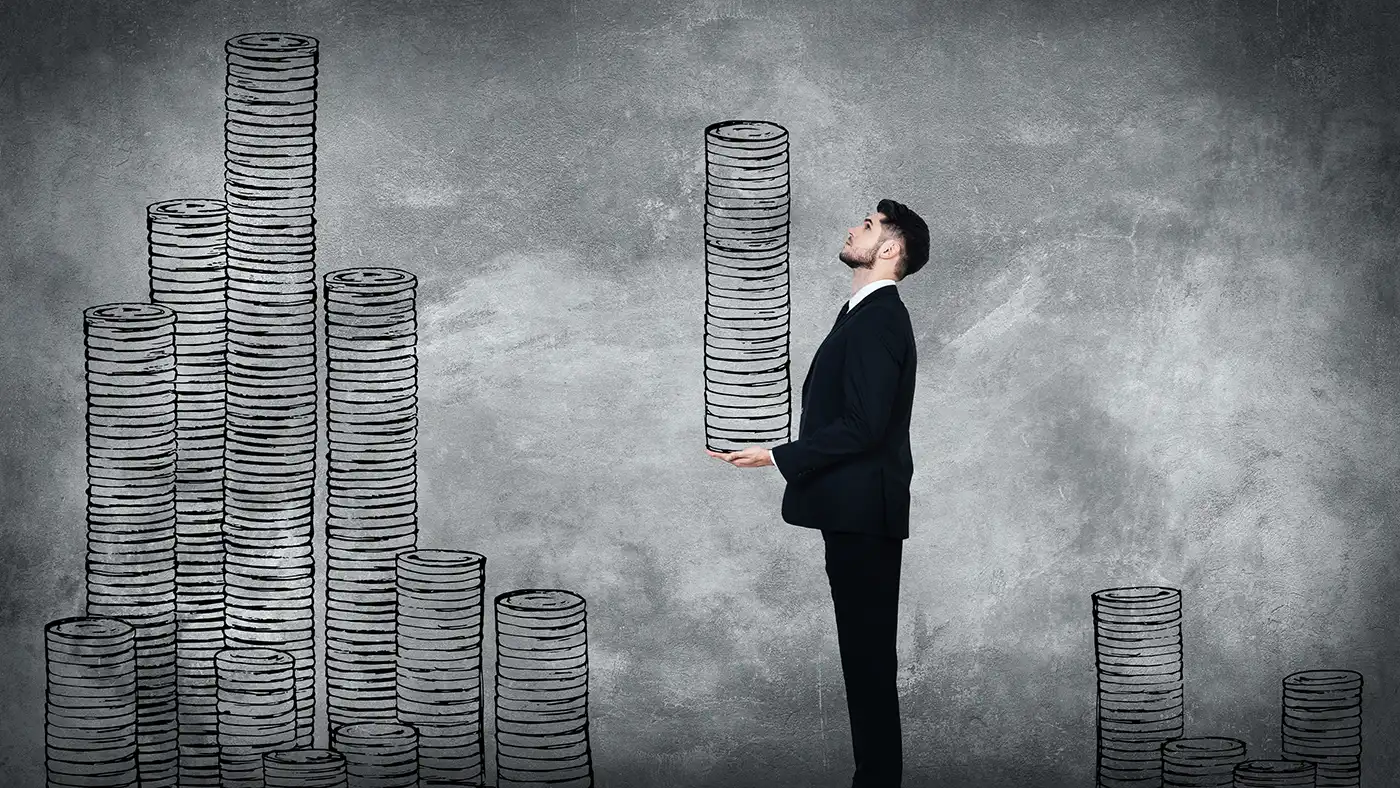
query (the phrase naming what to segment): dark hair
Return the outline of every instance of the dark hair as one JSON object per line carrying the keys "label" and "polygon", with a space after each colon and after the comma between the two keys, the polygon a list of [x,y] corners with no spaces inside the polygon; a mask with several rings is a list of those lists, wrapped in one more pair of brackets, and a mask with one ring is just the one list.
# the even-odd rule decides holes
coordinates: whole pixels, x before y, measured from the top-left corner
{"label": "dark hair", "polygon": [[903,204],[889,199],[883,199],[878,202],[877,211],[884,216],[882,223],[891,235],[900,239],[903,247],[903,254],[896,268],[896,277],[902,280],[905,276],[917,272],[926,264],[929,254],[929,231],[926,223],[920,216]]}

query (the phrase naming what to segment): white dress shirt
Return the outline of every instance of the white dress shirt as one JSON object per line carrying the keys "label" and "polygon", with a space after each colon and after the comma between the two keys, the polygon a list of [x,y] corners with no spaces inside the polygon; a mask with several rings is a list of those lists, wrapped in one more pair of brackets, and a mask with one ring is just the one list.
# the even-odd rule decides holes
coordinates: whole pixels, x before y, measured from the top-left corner
{"label": "white dress shirt", "polygon": [[[848,301],[847,313],[855,308],[856,305],[868,295],[881,287],[897,284],[896,280],[888,279],[880,279],[868,283],[859,289]],[[777,464],[770,449],[768,451],[768,458],[774,468],[777,469]]]}

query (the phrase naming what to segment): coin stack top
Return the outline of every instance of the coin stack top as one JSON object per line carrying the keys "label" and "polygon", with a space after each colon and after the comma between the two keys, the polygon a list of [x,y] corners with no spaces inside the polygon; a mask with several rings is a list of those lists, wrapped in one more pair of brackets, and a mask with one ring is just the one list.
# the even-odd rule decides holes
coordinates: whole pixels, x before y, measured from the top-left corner
{"label": "coin stack top", "polygon": [[266,753],[263,757],[265,788],[348,788],[345,759],[342,755],[332,750],[307,748]]}

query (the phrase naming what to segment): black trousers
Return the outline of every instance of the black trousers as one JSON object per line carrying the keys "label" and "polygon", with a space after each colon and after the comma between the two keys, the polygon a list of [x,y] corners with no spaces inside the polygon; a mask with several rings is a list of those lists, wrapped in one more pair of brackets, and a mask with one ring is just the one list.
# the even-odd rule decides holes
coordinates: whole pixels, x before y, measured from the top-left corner
{"label": "black trousers", "polygon": [[902,777],[902,736],[898,705],[896,640],[898,592],[903,540],[876,535],[823,531],[826,570],[834,603],[840,653],[847,696],[855,764],[852,788],[899,788]]}

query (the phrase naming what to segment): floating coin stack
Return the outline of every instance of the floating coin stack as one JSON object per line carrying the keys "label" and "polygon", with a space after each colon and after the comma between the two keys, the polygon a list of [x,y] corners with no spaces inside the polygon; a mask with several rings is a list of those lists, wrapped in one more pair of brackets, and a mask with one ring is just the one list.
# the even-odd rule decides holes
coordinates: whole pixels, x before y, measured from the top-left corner
{"label": "floating coin stack", "polygon": [[1165,742],[1182,737],[1184,713],[1180,591],[1161,587],[1131,587],[1101,590],[1092,594],[1095,631],[1098,696],[1098,784],[1107,788],[1136,788],[1162,783],[1162,747]]}
{"label": "floating coin stack", "polygon": [[398,556],[397,647],[398,718],[419,732],[419,777],[423,788],[484,784],[484,751],[482,695],[482,646],[486,557],[469,551],[419,550]]}
{"label": "floating coin stack", "polygon": [[589,788],[594,784],[588,733],[588,680],[586,606],[583,598],[567,590],[527,589],[502,593],[494,599],[497,649],[495,714],[498,787],[545,784],[573,788]]}
{"label": "floating coin stack", "polygon": [[354,722],[396,721],[395,612],[397,555],[414,549],[417,535],[416,488],[416,438],[417,422],[415,277],[403,271],[379,268],[359,268],[332,272],[325,277],[328,384],[328,470],[326,667],[329,723],[333,727]]}
{"label": "floating coin stack", "polygon": [[411,726],[397,723],[367,722],[341,726],[332,731],[333,748],[344,757],[349,788],[418,788],[417,752],[418,740],[417,733]]}
{"label": "floating coin stack", "polygon": [[295,660],[287,653],[265,648],[225,648],[216,655],[219,754],[221,775],[220,788],[264,788],[263,755],[291,748],[296,738],[296,715],[294,682]]}
{"label": "floating coin stack", "polygon": [[225,252],[226,208],[221,200],[172,200],[148,205],[148,234],[151,301],[175,312],[176,474],[176,565],[175,586],[178,707],[179,783],[183,788],[218,786],[217,714],[213,655],[223,647],[224,562],[222,533],[226,315],[225,288]]}
{"label": "floating coin stack", "polygon": [[225,197],[227,205],[228,338],[226,492],[226,643],[231,646],[277,648],[294,657],[298,747],[310,747],[314,714],[313,589],[312,529],[317,422],[314,241],[315,117],[318,47],[316,39],[292,34],[256,33],[237,36],[226,43]]}
{"label": "floating coin stack", "polygon": [[706,282],[705,339],[705,420],[707,448],[725,452],[754,444],[786,441],[790,437],[791,389],[789,378],[789,341],[790,311],[788,233],[790,200],[788,134],[782,126],[762,121],[725,121],[705,128],[706,181],[705,236]]}
{"label": "floating coin stack", "polygon": [[1243,762],[1235,768],[1233,785],[1237,788],[1315,788],[1316,767],[1309,762],[1286,760],[1252,760]]}
{"label": "floating coin stack", "polygon": [[318,749],[301,749],[266,753],[263,757],[265,788],[348,788],[345,758],[334,750]]}
{"label": "floating coin stack", "polygon": [[175,468],[176,464],[175,315],[168,307],[149,304],[109,304],[85,310],[87,402],[88,492],[87,615],[122,619],[135,628],[138,705],[137,730],[138,763],[142,788],[174,787],[178,770],[177,703],[175,648]]}
{"label": "floating coin stack", "polygon": [[45,722],[47,785],[53,788],[108,786],[115,788],[135,788],[138,784],[136,728],[137,718],[137,672],[134,628],[125,622],[106,618],[73,617],[50,622],[45,629],[45,648],[47,675]]}
{"label": "floating coin stack", "polygon": [[1246,744],[1241,740],[1219,737],[1179,738],[1165,743],[1162,748],[1164,788],[1232,788],[1234,768],[1246,760]]}
{"label": "floating coin stack", "polygon": [[1309,670],[1288,675],[1283,682],[1282,753],[1285,758],[1314,763],[1318,788],[1352,788],[1360,785],[1362,675],[1351,670]]}

